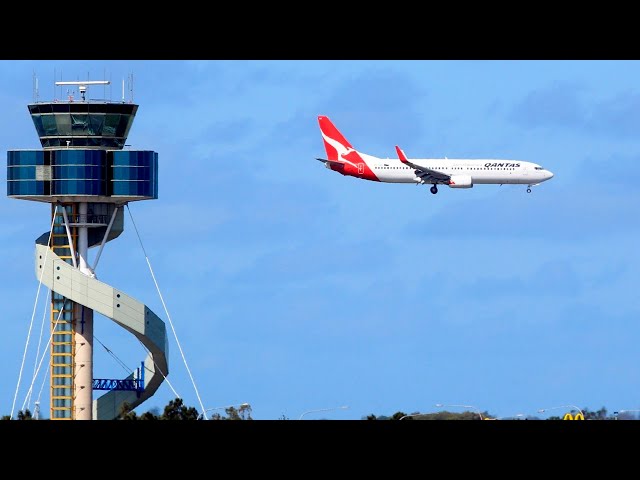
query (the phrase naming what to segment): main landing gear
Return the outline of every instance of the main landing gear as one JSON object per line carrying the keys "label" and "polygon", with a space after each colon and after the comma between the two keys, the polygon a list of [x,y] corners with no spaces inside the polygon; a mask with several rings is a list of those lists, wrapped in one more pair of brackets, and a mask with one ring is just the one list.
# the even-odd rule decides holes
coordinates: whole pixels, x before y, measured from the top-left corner
{"label": "main landing gear", "polygon": [[430,192],[433,194],[437,194],[438,190],[436,185],[432,185],[430,188]]}

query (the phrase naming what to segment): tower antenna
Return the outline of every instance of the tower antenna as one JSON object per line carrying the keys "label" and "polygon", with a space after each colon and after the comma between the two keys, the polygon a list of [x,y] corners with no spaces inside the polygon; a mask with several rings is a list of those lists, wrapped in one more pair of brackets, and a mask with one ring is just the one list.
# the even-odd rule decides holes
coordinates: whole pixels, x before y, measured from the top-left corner
{"label": "tower antenna", "polygon": [[129,103],[133,103],[133,94],[134,82],[133,73],[130,73],[129,76],[129,90],[130,94]]}
{"label": "tower antenna", "polygon": [[99,81],[62,81],[56,82],[56,85],[63,86],[63,85],[74,86],[78,86],[80,93],[82,97],[82,101],[86,101],[86,92],[88,87],[92,85],[108,85],[110,82],[107,80],[103,80]]}
{"label": "tower antenna", "polygon": [[34,70],[33,75],[33,98],[34,104],[38,102],[39,95],[38,88],[39,90],[38,83],[38,79],[36,74]]}

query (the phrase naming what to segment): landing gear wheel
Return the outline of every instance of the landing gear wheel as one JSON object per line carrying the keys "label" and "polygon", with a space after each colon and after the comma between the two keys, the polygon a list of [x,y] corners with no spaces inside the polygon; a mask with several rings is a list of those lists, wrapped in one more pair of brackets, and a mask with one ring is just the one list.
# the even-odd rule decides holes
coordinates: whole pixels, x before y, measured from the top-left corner
{"label": "landing gear wheel", "polygon": [[430,188],[430,192],[433,194],[437,194],[438,190],[436,185],[434,185]]}
{"label": "landing gear wheel", "polygon": [[527,188],[527,193],[531,193],[531,188]]}

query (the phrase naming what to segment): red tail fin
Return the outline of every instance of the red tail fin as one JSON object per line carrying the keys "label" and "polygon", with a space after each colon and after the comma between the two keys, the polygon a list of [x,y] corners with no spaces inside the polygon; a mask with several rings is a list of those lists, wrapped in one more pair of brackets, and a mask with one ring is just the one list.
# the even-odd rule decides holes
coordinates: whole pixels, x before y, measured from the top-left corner
{"label": "red tail fin", "polygon": [[318,120],[328,160],[337,161],[343,161],[340,155],[347,154],[354,149],[352,146],[345,138],[330,120],[327,116],[318,115]]}

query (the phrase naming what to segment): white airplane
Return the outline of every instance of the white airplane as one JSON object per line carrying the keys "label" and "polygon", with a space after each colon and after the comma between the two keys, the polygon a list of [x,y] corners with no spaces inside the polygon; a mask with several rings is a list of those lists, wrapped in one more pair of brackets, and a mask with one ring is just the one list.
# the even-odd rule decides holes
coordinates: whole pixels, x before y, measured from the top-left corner
{"label": "white airplane", "polygon": [[354,149],[327,116],[320,115],[318,121],[328,159],[316,158],[328,168],[344,175],[372,181],[398,183],[431,184],[430,190],[433,195],[439,191],[437,185],[447,185],[452,188],[472,188],[474,184],[527,184],[527,192],[531,194],[531,187],[553,178],[553,173],[535,163],[518,160],[474,159],[408,159],[402,150],[396,145],[397,159],[383,159],[363,153]]}

